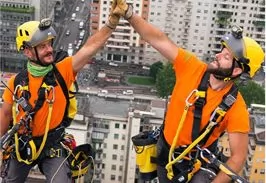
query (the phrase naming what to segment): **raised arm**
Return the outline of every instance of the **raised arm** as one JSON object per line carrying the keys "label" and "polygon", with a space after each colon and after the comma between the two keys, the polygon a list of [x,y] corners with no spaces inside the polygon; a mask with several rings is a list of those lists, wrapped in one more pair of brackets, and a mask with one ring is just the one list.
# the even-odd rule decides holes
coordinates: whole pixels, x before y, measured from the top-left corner
{"label": "raised arm", "polygon": [[100,31],[99,31],[90,37],[78,52],[74,55],[73,56],[73,68],[74,72],[78,72],[81,68],[82,69],[85,64],[87,64],[88,60],[93,57],[100,48],[103,47],[108,38],[110,37],[112,32],[113,32],[113,29],[112,29],[105,25],[105,26],[100,29]]}
{"label": "raised arm", "polygon": [[177,52],[177,47],[164,33],[154,26],[146,21],[144,19],[137,15],[133,13],[132,6],[127,4],[125,0],[115,0],[113,1],[117,4],[115,9],[114,10],[114,14],[119,15],[117,16],[122,16],[129,21],[129,22],[135,30],[135,31],[139,33],[139,35],[153,47],[157,50],[165,57],[170,61],[174,61],[174,60],[178,53]]}
{"label": "raised arm", "polygon": [[119,21],[120,16],[116,15],[113,14],[113,11],[116,5],[116,2],[113,2],[112,5],[108,20],[105,26],[100,29],[100,30],[90,37],[88,39],[86,42],[78,52],[74,55],[73,56],[73,62],[72,60],[73,68],[74,72],[78,72],[81,68],[82,69],[85,64],[87,64],[88,60],[94,56],[98,50],[102,48],[107,40],[108,40]]}

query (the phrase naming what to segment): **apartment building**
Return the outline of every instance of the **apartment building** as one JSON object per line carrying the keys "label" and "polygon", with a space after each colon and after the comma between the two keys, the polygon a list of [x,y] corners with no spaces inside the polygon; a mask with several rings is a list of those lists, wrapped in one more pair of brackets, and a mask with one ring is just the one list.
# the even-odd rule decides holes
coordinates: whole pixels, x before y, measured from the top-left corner
{"label": "apartment building", "polygon": [[245,165],[243,172],[243,176],[248,179],[251,183],[264,183],[265,181],[265,105],[261,105],[251,104],[250,116],[251,122],[251,131],[249,135],[250,137],[249,141],[248,154],[248,158]]}
{"label": "apartment building", "polygon": [[[54,8],[56,0],[49,1],[47,0],[1,0],[0,3],[1,18],[0,19],[0,70],[8,72],[17,72],[21,70],[26,67],[26,59],[22,53],[18,53],[16,46],[16,30],[18,26],[27,21],[34,20],[39,20],[43,18],[50,17],[52,20],[54,16]],[[59,4],[64,0],[57,0]]]}
{"label": "apartment building", "polygon": [[[265,181],[265,105],[262,105],[252,104],[250,110],[250,127],[249,138],[248,155],[247,160],[243,169],[239,174],[251,183],[264,183]],[[228,134],[226,133],[219,140],[220,149],[222,150],[223,154],[227,156],[228,157],[230,157],[230,151],[228,139]]]}
{"label": "apartment building", "polygon": [[[105,46],[102,51],[98,52],[96,56],[97,59],[105,61],[110,61],[130,63],[135,63],[139,64],[144,63],[143,53],[145,43],[136,32],[132,29],[127,21],[121,18],[120,22],[116,29],[108,40]],[[100,1],[98,0],[94,0],[91,6],[91,34],[92,34],[101,27],[105,24],[108,18],[111,1],[107,0]],[[139,15],[147,19],[148,16],[149,0],[138,0],[136,1],[130,0],[126,1],[134,6],[134,11]]]}
{"label": "apartment building", "polygon": [[18,71],[24,69],[26,64],[25,59],[22,54],[19,54],[16,48],[16,28],[23,22],[31,20],[35,18],[35,8],[31,4],[31,0],[19,1],[14,1],[1,0],[0,2],[1,12],[0,17],[1,15],[0,22],[0,60],[0,70],[7,71]]}
{"label": "apartment building", "polygon": [[[220,40],[222,35],[231,31],[231,26],[236,25],[243,27],[245,36],[251,37],[257,41],[265,48],[265,0],[228,0],[224,1],[216,0],[169,0],[165,1],[161,0],[138,0],[136,1],[126,1],[133,4],[135,12],[167,34],[170,39],[179,46],[191,51],[203,60],[208,62],[221,49]],[[98,59],[106,61],[128,62],[146,64],[151,64],[157,61],[166,61],[161,55],[148,44],[143,41],[134,31],[125,20],[121,19],[119,24],[109,40],[102,52],[97,55]],[[91,27],[91,33],[103,26],[108,17],[110,0],[101,1],[95,0],[92,5],[93,17]]]}

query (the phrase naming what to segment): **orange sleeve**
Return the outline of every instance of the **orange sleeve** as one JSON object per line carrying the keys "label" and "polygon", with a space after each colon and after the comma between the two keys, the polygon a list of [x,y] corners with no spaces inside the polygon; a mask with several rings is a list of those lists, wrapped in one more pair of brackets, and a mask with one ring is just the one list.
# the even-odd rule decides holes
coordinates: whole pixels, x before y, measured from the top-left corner
{"label": "orange sleeve", "polygon": [[193,72],[190,70],[196,70],[200,68],[201,67],[207,67],[206,63],[203,62],[196,57],[193,53],[188,51],[181,48],[178,48],[178,54],[174,61],[173,66],[174,64],[174,68],[176,75],[176,79],[184,73],[189,72]]}
{"label": "orange sleeve", "polygon": [[71,84],[75,81],[75,76],[76,78],[77,73],[74,73],[72,63],[72,57],[67,57],[62,61],[57,63],[56,65],[59,71],[63,77],[66,83],[68,88],[70,88]]}

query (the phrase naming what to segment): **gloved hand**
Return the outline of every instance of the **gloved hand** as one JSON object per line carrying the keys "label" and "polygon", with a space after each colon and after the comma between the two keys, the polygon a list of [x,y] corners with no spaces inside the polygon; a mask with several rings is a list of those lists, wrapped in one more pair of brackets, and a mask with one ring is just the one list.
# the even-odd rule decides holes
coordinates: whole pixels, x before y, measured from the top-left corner
{"label": "gloved hand", "polygon": [[112,29],[115,29],[119,22],[120,16],[117,14],[115,14],[113,13],[116,6],[116,0],[113,0],[110,12],[108,19],[108,21],[106,23],[107,26]]}
{"label": "gloved hand", "polygon": [[128,20],[129,19],[132,17],[133,13],[133,6],[131,4],[127,4],[126,1],[127,0],[113,0],[113,3],[117,4],[116,5],[115,9],[114,9],[113,13],[116,15],[124,17],[124,19]]}

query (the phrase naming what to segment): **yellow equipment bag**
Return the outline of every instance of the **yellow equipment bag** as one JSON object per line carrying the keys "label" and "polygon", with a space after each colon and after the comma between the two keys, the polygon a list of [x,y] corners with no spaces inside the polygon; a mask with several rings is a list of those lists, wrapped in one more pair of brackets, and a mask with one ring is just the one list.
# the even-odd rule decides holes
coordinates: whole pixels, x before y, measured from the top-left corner
{"label": "yellow equipment bag", "polygon": [[69,90],[69,99],[68,114],[68,118],[73,119],[74,119],[74,118],[77,113],[77,109],[78,111],[77,107],[78,106],[77,104],[77,100],[75,96],[75,95],[77,92],[77,87],[75,90],[75,83],[72,83],[72,84]]}
{"label": "yellow equipment bag", "polygon": [[132,137],[132,140],[136,154],[136,163],[139,168],[140,178],[141,179],[146,181],[150,181],[155,178],[157,177],[157,163],[156,165],[157,150],[156,146],[157,140],[152,137],[151,132],[147,131],[146,131]]}

